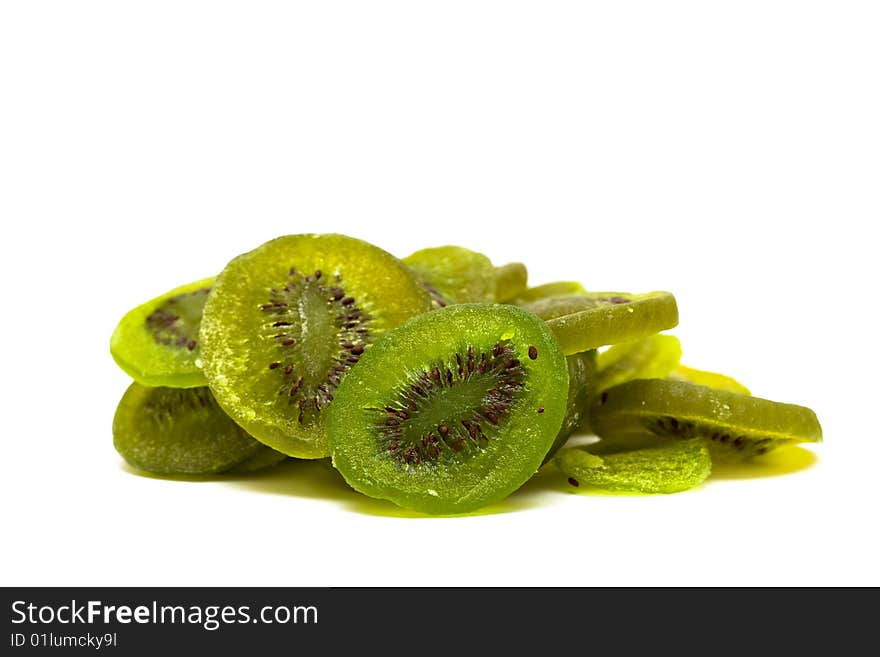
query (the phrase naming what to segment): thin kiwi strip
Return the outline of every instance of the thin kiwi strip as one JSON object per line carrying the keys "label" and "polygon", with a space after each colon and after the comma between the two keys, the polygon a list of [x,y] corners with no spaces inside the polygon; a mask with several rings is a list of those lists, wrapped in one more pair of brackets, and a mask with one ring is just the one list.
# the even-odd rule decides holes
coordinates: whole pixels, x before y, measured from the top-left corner
{"label": "thin kiwi strip", "polygon": [[579,282],[573,281],[555,281],[535,286],[529,287],[511,301],[520,305],[549,298],[586,295],[587,291],[583,285]]}
{"label": "thin kiwi strip", "polygon": [[145,387],[135,382],[130,385],[119,403],[113,422],[113,439],[116,450],[130,465],[145,471],[162,475],[198,475],[223,473],[253,458],[266,448],[250,436],[222,411],[207,387],[191,388]]}
{"label": "thin kiwi strip", "polygon": [[502,499],[521,486],[537,471],[559,432],[566,411],[568,394],[568,366],[545,322],[512,305],[464,304],[450,306],[414,318],[377,341],[340,385],[327,417],[333,464],[352,487],[368,496],[390,500],[403,507],[430,514],[467,513]]}
{"label": "thin kiwi strip", "polygon": [[678,322],[678,311],[675,297],[667,292],[652,292],[644,294],[614,293],[591,293],[587,295],[543,299],[522,306],[546,321],[559,341],[564,353],[568,355],[604,346],[640,339],[676,326]]}
{"label": "thin kiwi strip", "polygon": [[110,339],[110,353],[121,369],[142,385],[187,388],[204,386],[208,383],[199,365],[200,351],[199,332],[203,309],[215,279],[211,277],[177,287],[127,312],[117,325]]}
{"label": "thin kiwi strip", "polygon": [[323,414],[334,400],[336,388],[378,337],[417,314],[431,310],[431,299],[409,267],[387,252],[362,240],[335,234],[305,234],[279,237],[233,259],[219,275],[204,309],[200,333],[203,368],[210,387],[222,408],[251,435],[272,448],[297,458],[321,458],[330,454]]}
{"label": "thin kiwi strip", "polygon": [[495,267],[495,301],[502,303],[508,303],[527,289],[528,281],[528,271],[526,265],[520,262],[515,262]]}
{"label": "thin kiwi strip", "polygon": [[822,431],[817,417],[811,409],[689,383],[664,379],[639,379],[607,389],[597,396],[590,409],[590,423],[593,431],[605,441],[618,446],[641,445],[652,440],[686,439],[701,439],[706,442],[714,459],[746,458],[763,454],[781,445],[822,441]]}
{"label": "thin kiwi strip", "polygon": [[668,375],[669,379],[695,384],[746,395],[752,394],[749,389],[737,380],[729,376],[719,373],[692,368],[679,363]]}
{"label": "thin kiwi strip", "polygon": [[671,375],[678,364],[682,353],[680,341],[675,336],[656,334],[639,340],[613,345],[598,355],[596,388],[599,392],[633,379],[664,378]]}
{"label": "thin kiwi strip", "polygon": [[411,268],[425,283],[426,287],[434,299],[436,305],[441,307],[453,303],[493,302],[495,298],[494,266],[489,258],[483,254],[458,246],[449,245],[422,249],[404,258],[403,262]]}
{"label": "thin kiwi strip", "polygon": [[684,491],[701,485],[710,475],[712,462],[709,451],[703,441],[675,441],[648,448],[625,451],[599,456],[583,448],[571,448],[562,450],[555,459],[556,466],[569,478],[569,483],[574,486],[584,484],[603,489],[654,494],[669,494]]}

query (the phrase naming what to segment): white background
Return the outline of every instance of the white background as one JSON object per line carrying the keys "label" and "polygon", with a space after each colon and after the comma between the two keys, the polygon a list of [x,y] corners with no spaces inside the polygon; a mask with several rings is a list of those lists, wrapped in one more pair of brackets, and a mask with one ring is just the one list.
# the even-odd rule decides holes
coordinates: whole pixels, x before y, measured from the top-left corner
{"label": "white background", "polygon": [[[879,585],[876,475],[879,471],[876,222],[880,214],[880,16],[875,2],[436,2],[4,2],[0,8],[0,184],[3,438],[1,584],[15,585]],[[693,492],[659,498],[576,493],[548,471],[491,513],[460,518],[410,518],[355,494],[323,463],[296,464],[248,481],[168,482],[134,474],[113,451],[110,427],[116,403],[129,382],[107,353],[110,333],[125,310],[178,284],[217,273],[230,258],[282,233],[332,231],[358,235],[402,256],[426,245],[457,243],[485,252],[497,262],[525,260],[535,283],[575,278],[593,289],[672,290],[678,297],[686,363],[735,375],[760,396],[809,405],[822,419],[826,442],[798,453],[793,463],[728,473]]]}

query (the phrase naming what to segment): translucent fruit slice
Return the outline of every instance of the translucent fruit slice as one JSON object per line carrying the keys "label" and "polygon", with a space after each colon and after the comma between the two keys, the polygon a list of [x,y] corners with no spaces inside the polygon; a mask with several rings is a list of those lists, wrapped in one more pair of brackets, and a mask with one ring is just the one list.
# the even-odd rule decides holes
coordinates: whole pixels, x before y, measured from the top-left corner
{"label": "translucent fruit slice", "polygon": [[544,460],[545,463],[550,460],[574,432],[580,429],[596,391],[596,350],[571,355],[566,357],[569,379],[569,384],[565,416],[560,430],[552,446]]}
{"label": "translucent fruit slice", "polygon": [[458,246],[449,245],[422,249],[402,259],[428,286],[439,307],[453,303],[492,302],[495,298],[495,269],[490,259],[483,254]]}
{"label": "translucent fruit slice", "polygon": [[638,492],[653,494],[666,494],[679,492],[693,488],[703,483],[711,473],[711,459],[708,449],[702,441],[674,441],[653,447],[598,456],[582,448],[573,448],[562,450],[554,461],[573,485],[586,484],[603,489]]}
{"label": "translucent fruit slice", "polygon": [[586,295],[587,291],[581,283],[573,281],[554,281],[525,289],[513,299],[513,303],[523,304],[548,298]]}
{"label": "translucent fruit slice", "polygon": [[665,378],[671,374],[678,364],[681,356],[681,344],[675,336],[657,334],[643,339],[614,345],[599,354],[597,362],[597,378],[596,387],[600,391],[633,379]]}
{"label": "translucent fruit slice", "polygon": [[207,382],[197,363],[200,353],[200,346],[198,337],[203,308],[215,278],[207,278],[174,289],[139,306],[126,313],[113,332],[110,342],[111,355],[120,367],[137,382],[147,386],[163,386],[183,388],[205,386]]}
{"label": "translucent fruit slice", "polygon": [[682,364],[678,364],[673,371],[668,374],[668,378],[676,380],[709,387],[721,390],[725,390],[745,395],[750,395],[751,393],[749,389],[734,378],[718,373],[691,368]]}
{"label": "translucent fruit slice", "polygon": [[280,237],[232,260],[218,277],[204,310],[201,333],[203,367],[211,389],[223,409],[251,435],[274,449],[299,458],[321,458],[329,453],[323,418],[334,397],[337,386],[379,336],[416,314],[430,310],[432,301],[410,269],[394,256],[361,240],[334,234],[317,235],[307,234]]}
{"label": "translucent fruit slice", "polygon": [[252,438],[221,410],[207,387],[185,389],[162,387],[149,388],[133,382],[123,396],[117,408],[113,423],[114,446],[121,456],[134,467],[161,475],[188,475],[222,473],[251,458],[265,447]]}
{"label": "translucent fruit slice", "polygon": [[780,445],[804,442],[818,442],[822,440],[821,426],[814,412],[807,407],[782,403],[679,381],[665,379],[645,379],[631,381],[608,389],[597,396],[590,409],[590,423],[596,435],[616,445],[643,444],[646,439],[688,439],[703,438],[710,449],[714,458],[738,457],[743,458],[762,454]]}
{"label": "translucent fruit slice", "polygon": [[528,277],[528,272],[525,264],[518,262],[515,262],[495,267],[495,299],[497,302],[506,303],[512,300],[527,289]]}
{"label": "translucent fruit slice", "polygon": [[574,296],[543,299],[523,306],[546,321],[561,344],[564,353],[568,355],[608,345],[640,339],[676,326],[678,322],[678,311],[674,296],[667,292],[653,292],[644,294],[612,293],[593,293],[583,296]]}
{"label": "translucent fruit slice", "polygon": [[404,507],[431,514],[466,513],[506,497],[536,473],[559,431],[566,409],[568,378],[566,361],[543,321],[512,305],[467,304],[450,306],[413,319],[375,343],[339,387],[327,419],[334,465],[353,488],[371,497],[386,499]]}

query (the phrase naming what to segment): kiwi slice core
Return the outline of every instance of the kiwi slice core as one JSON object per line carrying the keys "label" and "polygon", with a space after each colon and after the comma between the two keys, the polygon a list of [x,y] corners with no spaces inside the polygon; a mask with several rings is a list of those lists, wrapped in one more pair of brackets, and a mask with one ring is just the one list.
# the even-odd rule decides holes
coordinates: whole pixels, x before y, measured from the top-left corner
{"label": "kiwi slice core", "polygon": [[303,458],[319,458],[329,454],[323,423],[324,410],[333,402],[337,386],[378,336],[411,316],[431,309],[431,299],[410,270],[399,260],[375,246],[348,236],[330,235],[295,235],[278,238],[232,260],[218,277],[203,316],[201,330],[203,368],[210,386],[222,408],[255,438],[288,455]]}
{"label": "kiwi slice core", "polygon": [[566,362],[544,322],[513,306],[482,304],[453,305],[413,319],[375,344],[341,385],[327,419],[332,441],[333,463],[352,487],[368,495],[390,500],[402,506],[428,513],[465,513],[505,497],[536,472],[559,431],[566,409],[568,378]]}

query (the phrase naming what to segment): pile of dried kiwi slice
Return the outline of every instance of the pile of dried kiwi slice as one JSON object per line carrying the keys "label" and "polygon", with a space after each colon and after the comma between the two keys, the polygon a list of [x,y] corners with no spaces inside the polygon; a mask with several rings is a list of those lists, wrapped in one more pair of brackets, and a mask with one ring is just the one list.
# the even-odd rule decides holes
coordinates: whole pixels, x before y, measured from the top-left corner
{"label": "pile of dried kiwi slice", "polygon": [[[530,286],[524,263],[495,264],[484,254],[454,244],[422,249],[401,259],[363,240],[336,234],[300,234],[278,237],[232,259],[219,275],[178,287],[125,313],[111,337],[112,358],[134,380],[121,399],[113,421],[113,445],[133,468],[163,476],[239,474],[273,466],[289,458],[328,458],[352,489],[427,514],[464,514],[501,500],[523,485],[543,466],[560,470],[574,487],[670,494],[703,484],[717,461],[754,461],[778,446],[822,440],[821,426],[810,408],[755,398],[736,379],[683,366],[678,338],[661,333],[678,325],[675,296],[664,290],[639,294],[591,291],[575,280]],[[592,436],[577,447],[565,447],[574,435]]]}

